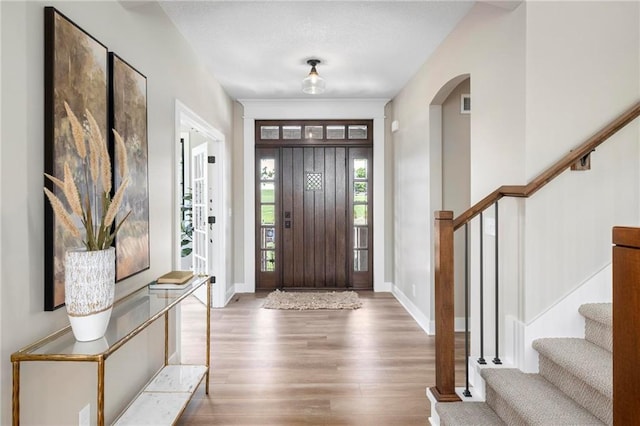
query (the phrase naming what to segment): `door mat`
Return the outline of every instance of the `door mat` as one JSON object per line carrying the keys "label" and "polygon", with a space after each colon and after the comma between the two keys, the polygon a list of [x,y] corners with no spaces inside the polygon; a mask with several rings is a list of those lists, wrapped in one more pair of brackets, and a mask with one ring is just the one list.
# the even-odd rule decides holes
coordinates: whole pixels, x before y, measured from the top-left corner
{"label": "door mat", "polygon": [[268,295],[262,308],[270,309],[291,310],[341,310],[358,309],[362,307],[362,302],[360,301],[357,293],[352,291],[336,292],[288,292],[276,290]]}

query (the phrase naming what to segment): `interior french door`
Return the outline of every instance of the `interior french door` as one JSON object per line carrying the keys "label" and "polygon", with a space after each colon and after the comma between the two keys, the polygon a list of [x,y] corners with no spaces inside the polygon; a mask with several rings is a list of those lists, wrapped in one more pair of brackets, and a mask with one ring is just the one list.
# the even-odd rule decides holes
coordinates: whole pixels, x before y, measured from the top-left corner
{"label": "interior french door", "polygon": [[209,237],[208,226],[208,192],[209,188],[207,163],[208,159],[207,144],[202,144],[193,148],[191,152],[191,176],[192,198],[192,221],[193,225],[192,244],[192,267],[195,274],[209,274],[209,246],[208,241]]}
{"label": "interior french door", "polygon": [[275,146],[256,147],[256,288],[262,291],[277,288],[294,289],[372,289],[372,283],[372,170],[372,148],[353,146]]}

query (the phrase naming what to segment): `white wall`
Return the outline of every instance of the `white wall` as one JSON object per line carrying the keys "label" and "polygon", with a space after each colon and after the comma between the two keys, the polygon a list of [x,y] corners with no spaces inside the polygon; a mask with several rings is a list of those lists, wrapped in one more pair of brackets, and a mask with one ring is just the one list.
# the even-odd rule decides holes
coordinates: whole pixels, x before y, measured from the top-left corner
{"label": "white wall", "polygon": [[[43,167],[43,6],[52,5],[146,75],[148,88],[149,170],[151,269],[115,285],[117,298],[142,286],[171,268],[173,251],[174,200],[175,117],[174,112],[175,98],[179,99],[232,140],[231,121],[233,105],[218,83],[206,70],[157,4],[149,3],[128,9],[118,2],[34,2],[3,2],[1,6],[2,104],[1,108],[0,187],[2,212],[0,220],[0,315],[0,357],[2,424],[11,423],[11,373],[9,357],[12,352],[68,324],[64,308],[54,312],[43,312]],[[63,395],[56,406],[34,411],[29,418],[34,423],[70,424],[77,421],[77,408],[91,402],[95,414],[95,392],[90,382],[80,381],[79,392],[65,396],[67,383],[48,369],[42,372],[25,364],[23,382],[26,387],[38,388],[46,395]],[[132,347],[150,355],[109,358],[107,383],[119,383],[118,396],[108,390],[107,399],[135,394],[137,385],[146,381],[150,373],[157,368],[157,352],[153,337],[162,332],[161,327],[135,339]],[[111,421],[118,410],[112,399],[107,404],[107,422]],[[23,404],[28,408],[29,395],[23,393]]]}
{"label": "white wall", "polygon": [[[1,322],[2,314],[2,305],[0,302],[0,354],[4,354],[3,343],[3,327]],[[0,260],[0,299],[2,296],[2,282],[4,281],[3,266],[3,262]],[[4,212],[3,206],[2,189],[2,185],[0,185],[0,212]],[[0,135],[2,135],[2,106],[3,102],[0,101]],[[2,68],[0,65],[0,99],[2,99]],[[0,145],[0,176],[2,176],[2,153],[3,151]],[[0,368],[0,383],[4,383],[4,369]],[[3,406],[5,405],[0,402],[0,419],[3,419]],[[2,9],[3,11],[2,3],[0,3],[0,24],[2,21]],[[2,232],[2,226],[0,226],[0,241],[3,241]],[[0,51],[2,44],[2,31],[0,31]],[[0,259],[2,259],[2,244],[0,244]]]}
{"label": "white wall", "polygon": [[394,237],[395,239],[393,224],[394,201],[393,192],[394,161],[393,150],[393,140],[391,126],[393,111],[392,103],[390,102],[385,105],[385,146],[384,150],[385,172],[385,199],[384,203],[385,213],[384,235],[385,253],[385,283],[389,283],[389,287],[393,287],[394,267]]}
{"label": "white wall", "polygon": [[[238,102],[234,102],[233,127],[233,133],[234,137],[231,154],[233,169],[232,179],[233,185],[233,194],[242,194],[244,190],[244,160],[243,155],[244,133],[244,107]],[[233,284],[245,282],[244,273],[244,233],[244,197],[240,196],[234,196],[233,201],[232,213],[233,219],[233,276],[235,280]]]}
{"label": "white wall", "polygon": [[[640,86],[638,81],[640,52],[638,2],[527,2],[526,175],[529,180],[581,143],[640,99]],[[526,201],[525,232],[525,303],[524,321],[529,321],[602,267],[611,261],[611,227],[615,225],[638,225],[639,210],[638,133],[639,124],[637,120],[591,154],[591,171],[566,173]]]}
{"label": "white wall", "polygon": [[[456,77],[468,74],[473,82],[473,113],[471,117],[471,203],[475,202],[504,182],[521,183],[524,179],[524,66],[524,12],[522,7],[512,12],[485,4],[476,4],[437,50],[393,101],[393,119],[399,121],[399,129],[393,136],[395,167],[394,173],[395,231],[395,286],[428,318],[433,319],[431,310],[433,271],[431,267],[433,212],[441,208],[437,197],[431,197],[439,189],[441,172],[430,166],[434,156],[440,156],[436,146],[431,146],[431,139],[438,136],[430,134],[429,106],[444,85]],[[412,284],[417,287],[416,296],[412,295]]]}
{"label": "white wall", "polygon": [[[460,214],[470,207],[470,114],[461,114],[460,107],[462,94],[470,94],[470,79],[466,79],[453,90],[442,104],[442,209],[454,211],[454,217]],[[455,233],[454,252],[454,279],[456,284],[455,295],[455,317],[464,318],[465,253],[465,235],[463,230]]]}
{"label": "white wall", "polygon": [[[400,130],[393,135],[395,163],[395,286],[424,315],[432,319],[432,293],[429,284],[433,280],[431,238],[434,210],[440,209],[438,147],[432,143],[440,137],[430,124],[430,111],[436,119],[440,114],[429,104],[446,84],[464,74],[469,74],[473,83],[473,113],[471,117],[471,204],[475,203],[501,185],[524,184],[639,100],[640,21],[637,2],[565,2],[529,1],[510,11],[478,3],[474,7],[393,101],[393,119],[400,123]],[[592,154],[592,171],[566,173],[528,200],[503,199],[500,203],[501,314],[527,323],[610,262],[611,229],[612,225],[637,225],[639,216],[638,127],[637,121]],[[493,271],[489,271],[484,282],[493,283]],[[419,284],[418,294],[411,298],[413,284]],[[472,290],[472,299],[477,299],[477,289]]]}

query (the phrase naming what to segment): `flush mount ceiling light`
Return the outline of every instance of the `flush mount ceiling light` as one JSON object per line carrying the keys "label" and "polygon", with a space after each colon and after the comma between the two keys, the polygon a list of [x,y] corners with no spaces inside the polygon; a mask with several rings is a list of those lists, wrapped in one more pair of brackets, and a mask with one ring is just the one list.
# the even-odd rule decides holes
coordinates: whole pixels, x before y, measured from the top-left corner
{"label": "flush mount ceiling light", "polygon": [[319,76],[315,66],[321,63],[321,61],[317,59],[310,59],[306,61],[311,67],[309,74],[302,82],[302,89],[304,93],[311,94],[319,94],[324,92],[325,88],[325,82],[323,78]]}

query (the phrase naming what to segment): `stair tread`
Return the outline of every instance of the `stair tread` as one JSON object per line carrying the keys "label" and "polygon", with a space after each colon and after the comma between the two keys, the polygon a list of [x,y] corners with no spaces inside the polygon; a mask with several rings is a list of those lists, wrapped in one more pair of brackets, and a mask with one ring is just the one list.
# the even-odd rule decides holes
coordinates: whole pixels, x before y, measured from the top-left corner
{"label": "stair tread", "polygon": [[584,304],[579,307],[579,313],[584,317],[597,322],[601,323],[610,327],[612,326],[612,303],[587,303],[589,304]]}
{"label": "stair tread", "polygon": [[451,403],[440,403],[436,404],[436,409],[440,418],[441,425],[452,426],[496,426],[505,424],[495,412],[484,402],[453,402]]}
{"label": "stair tread", "polygon": [[486,368],[481,371],[481,375],[485,380],[487,385],[494,389],[507,404],[529,425],[603,425],[601,421],[586,410],[541,376],[537,374],[524,373],[517,369],[499,368]]}
{"label": "stair tread", "polygon": [[542,338],[534,341],[532,345],[534,349],[574,376],[578,378],[607,397],[612,398],[612,380],[613,372],[612,353],[584,339],[576,338]]}

